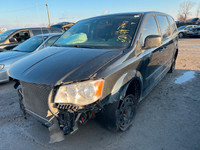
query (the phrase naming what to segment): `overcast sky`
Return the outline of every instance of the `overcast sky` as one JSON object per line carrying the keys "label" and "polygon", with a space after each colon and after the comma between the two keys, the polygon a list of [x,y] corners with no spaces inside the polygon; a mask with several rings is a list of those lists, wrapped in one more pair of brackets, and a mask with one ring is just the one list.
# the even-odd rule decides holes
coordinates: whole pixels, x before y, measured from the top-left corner
{"label": "overcast sky", "polygon": [[[50,18],[52,24],[64,21],[71,21],[75,22],[79,20],[108,13],[132,12],[139,11],[159,11],[167,13],[171,15],[176,19],[180,5],[184,0],[1,0],[0,7],[0,28],[4,27],[9,29],[14,28],[26,27],[39,26],[48,26],[48,21],[45,3],[47,2],[49,6]],[[195,3],[190,17],[195,17],[197,7],[200,2],[200,0],[190,0]]]}

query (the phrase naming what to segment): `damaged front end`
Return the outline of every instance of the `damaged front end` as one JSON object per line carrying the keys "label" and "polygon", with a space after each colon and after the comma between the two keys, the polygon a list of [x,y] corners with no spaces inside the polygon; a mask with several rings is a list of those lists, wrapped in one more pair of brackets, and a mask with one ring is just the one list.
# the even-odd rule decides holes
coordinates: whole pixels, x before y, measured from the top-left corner
{"label": "damaged front end", "polygon": [[[101,93],[97,93],[94,91],[95,98],[95,102],[91,101],[93,103],[87,102],[91,104],[85,105],[78,105],[79,101],[84,99],[76,95],[75,99],[70,100],[66,98],[60,97],[59,96],[60,93],[61,85],[56,87],[51,86],[25,82],[21,81],[16,81],[15,87],[18,91],[20,108],[22,110],[24,117],[28,114],[35,117],[47,127],[48,127],[50,132],[51,137],[50,143],[62,140],[61,135],[65,135],[74,133],[78,128],[78,123],[84,124],[97,112],[101,109],[97,104],[98,104],[96,100],[101,96]],[[56,140],[52,140],[54,135],[57,135],[60,134],[60,138],[56,138]],[[59,97],[56,102],[56,97]],[[84,87],[87,88],[85,84],[84,83]],[[99,88],[103,88],[102,84],[101,87]],[[70,101],[75,101],[73,102],[70,103]],[[96,91],[99,87],[98,85]],[[84,91],[87,92],[89,91]],[[72,98],[74,97],[69,97]]]}

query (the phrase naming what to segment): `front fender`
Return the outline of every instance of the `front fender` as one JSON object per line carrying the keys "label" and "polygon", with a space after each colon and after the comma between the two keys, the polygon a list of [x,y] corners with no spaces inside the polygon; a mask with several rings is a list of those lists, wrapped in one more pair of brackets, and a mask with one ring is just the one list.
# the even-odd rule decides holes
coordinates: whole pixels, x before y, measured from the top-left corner
{"label": "front fender", "polygon": [[125,73],[120,77],[119,78],[114,85],[111,91],[110,98],[109,96],[108,104],[111,103],[115,102],[122,99],[126,96],[126,92],[130,84],[133,80],[138,80],[140,84],[141,89],[139,90],[141,91],[140,95],[142,95],[142,90],[141,90],[143,86],[143,80],[142,76],[140,72],[136,70],[133,70]]}

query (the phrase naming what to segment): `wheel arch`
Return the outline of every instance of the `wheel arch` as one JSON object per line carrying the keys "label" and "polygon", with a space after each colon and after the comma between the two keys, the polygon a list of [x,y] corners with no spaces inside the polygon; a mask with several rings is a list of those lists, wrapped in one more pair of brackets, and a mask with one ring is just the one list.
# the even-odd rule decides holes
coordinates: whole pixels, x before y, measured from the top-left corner
{"label": "wheel arch", "polygon": [[108,103],[112,103],[119,100],[123,99],[127,94],[132,94],[137,97],[138,102],[142,96],[143,79],[141,73],[139,71],[135,70],[128,72],[124,74],[118,79],[113,87],[112,92],[111,90],[111,95]]}

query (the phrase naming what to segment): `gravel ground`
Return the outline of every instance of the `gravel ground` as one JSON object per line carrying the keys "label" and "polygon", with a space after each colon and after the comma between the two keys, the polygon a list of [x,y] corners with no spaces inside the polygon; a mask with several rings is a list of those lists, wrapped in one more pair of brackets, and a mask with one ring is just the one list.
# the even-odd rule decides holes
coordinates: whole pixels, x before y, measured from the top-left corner
{"label": "gravel ground", "polygon": [[71,149],[75,150],[82,149],[110,149],[114,150],[120,149],[143,150],[200,150],[200,39],[181,39],[179,42],[179,55],[177,60],[176,71],[172,74],[167,74],[165,77],[143,101],[139,105],[134,123],[130,129],[127,132],[113,133],[102,127],[95,120],[91,120],[85,125],[80,125],[78,131],[72,135],[65,136],[65,140],[59,143],[49,144],[49,136],[48,129],[43,126],[33,118],[29,117],[28,120],[24,120],[19,110],[17,95],[13,87],[13,82],[0,85],[0,150],[27,150],[64,149]]}

